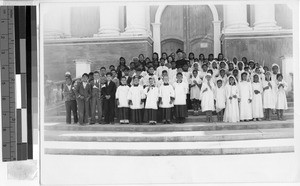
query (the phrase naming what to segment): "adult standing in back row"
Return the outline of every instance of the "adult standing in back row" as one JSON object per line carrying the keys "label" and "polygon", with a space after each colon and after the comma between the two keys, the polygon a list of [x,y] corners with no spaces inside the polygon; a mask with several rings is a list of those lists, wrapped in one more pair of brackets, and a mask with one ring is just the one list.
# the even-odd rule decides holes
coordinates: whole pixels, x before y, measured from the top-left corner
{"label": "adult standing in back row", "polygon": [[178,55],[178,60],[176,62],[176,66],[177,70],[178,68],[182,68],[186,63],[187,65],[187,61],[188,60],[184,59],[183,52],[181,49],[179,49],[176,51],[177,57]]}

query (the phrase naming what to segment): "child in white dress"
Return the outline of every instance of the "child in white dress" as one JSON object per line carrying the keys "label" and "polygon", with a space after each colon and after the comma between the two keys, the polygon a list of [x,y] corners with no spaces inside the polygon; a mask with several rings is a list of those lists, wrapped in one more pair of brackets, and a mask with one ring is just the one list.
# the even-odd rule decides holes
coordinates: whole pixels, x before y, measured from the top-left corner
{"label": "child in white dress", "polygon": [[252,87],[253,91],[252,110],[253,118],[254,122],[255,120],[259,121],[260,120],[264,117],[263,110],[262,95],[263,91],[261,82],[258,74],[254,74],[253,77]]}
{"label": "child in white dress", "polygon": [[282,74],[277,74],[277,81],[276,85],[277,87],[277,91],[276,98],[277,96],[276,103],[276,108],[277,112],[278,120],[284,120],[283,117],[283,110],[284,110],[288,109],[287,102],[286,94],[285,90],[286,91],[288,87],[287,88],[287,84],[283,79],[283,78]]}
{"label": "child in white dress", "polygon": [[217,86],[215,90],[214,95],[216,110],[218,121],[218,122],[222,122],[223,120],[224,112],[226,105],[226,100],[225,87],[223,86],[222,79],[218,79],[217,82]]}
{"label": "child in white dress", "polygon": [[275,82],[271,80],[271,72],[267,71],[265,74],[265,79],[263,82],[263,86],[262,84],[263,90],[263,107],[265,110],[265,119],[269,121],[271,120],[271,117],[270,117],[272,110],[275,110],[276,100],[275,95],[276,97],[276,87]]}
{"label": "child in white dress", "polygon": [[214,103],[214,96],[215,86],[212,80],[212,76],[208,73],[205,77],[206,79],[207,80],[203,82],[200,93],[200,98],[201,102],[202,112],[205,112],[206,114],[206,122],[213,122],[212,116],[212,112],[215,110]]}
{"label": "child in white dress", "polygon": [[248,82],[247,79],[247,73],[245,72],[242,73],[242,78],[238,85],[239,89],[240,102],[239,106],[240,110],[240,120],[243,121],[248,121],[253,119],[252,114],[252,89],[251,82]]}
{"label": "child in white dress", "polygon": [[239,112],[239,107],[238,103],[239,95],[239,89],[237,85],[237,80],[233,77],[235,76],[230,75],[228,78],[228,80],[227,84],[225,88],[226,102],[226,106],[224,116],[224,122],[238,122],[240,121]]}

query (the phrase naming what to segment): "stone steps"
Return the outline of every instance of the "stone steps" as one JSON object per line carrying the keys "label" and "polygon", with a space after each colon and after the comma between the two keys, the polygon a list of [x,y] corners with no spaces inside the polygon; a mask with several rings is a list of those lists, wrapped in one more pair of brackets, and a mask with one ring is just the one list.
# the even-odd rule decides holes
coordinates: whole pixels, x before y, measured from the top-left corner
{"label": "stone steps", "polygon": [[[66,118],[65,114],[60,116],[46,116],[44,121],[47,122],[65,122]],[[193,116],[190,115],[190,116],[186,118],[186,122],[204,122],[206,121],[206,117],[205,115]],[[291,113],[284,113],[284,118],[287,119],[294,119],[294,114],[293,112]],[[273,115],[271,116],[272,120],[276,120],[277,119],[277,115]],[[217,121],[217,116],[215,115],[213,115],[213,121]],[[119,122],[117,119],[115,121],[116,123]]]}
{"label": "stone steps", "polygon": [[227,141],[248,140],[271,139],[294,138],[294,132],[293,128],[279,129],[260,129],[238,130],[229,130],[207,131],[201,131],[159,132],[107,132],[99,131],[95,132],[87,131],[45,131],[45,141],[53,141],[94,142],[185,142],[218,141]]}
{"label": "stone steps", "polygon": [[111,156],[176,156],[199,155],[222,155],[245,154],[274,153],[294,152],[294,139],[289,138],[287,139],[274,139],[252,140],[231,141],[193,142],[167,142],[163,143],[143,142],[124,142],[120,143],[112,142],[103,142],[99,143],[91,142],[66,142],[48,141],[44,142],[45,154],[58,155],[82,155]]}
{"label": "stone steps", "polygon": [[154,126],[146,124],[136,125],[130,124],[126,125],[122,124],[122,125],[118,124],[112,125],[101,125],[99,124],[82,126],[77,124],[51,123],[45,123],[44,129],[51,131],[107,131],[111,131],[118,132],[116,131],[127,132],[164,132],[187,131],[206,131],[229,130],[238,130],[259,129],[263,129],[294,128],[294,120],[289,120],[281,121],[275,120],[273,121],[258,121],[231,123],[203,123],[195,122],[180,124],[158,124]]}

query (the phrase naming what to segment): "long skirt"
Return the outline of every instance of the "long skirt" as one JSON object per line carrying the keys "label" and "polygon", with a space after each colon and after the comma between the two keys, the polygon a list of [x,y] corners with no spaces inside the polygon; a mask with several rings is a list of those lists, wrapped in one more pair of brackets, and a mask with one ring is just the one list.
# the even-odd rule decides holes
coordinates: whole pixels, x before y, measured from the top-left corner
{"label": "long skirt", "polygon": [[161,115],[162,121],[170,121],[171,119],[171,108],[160,108],[161,112],[160,111]]}
{"label": "long skirt", "polygon": [[174,107],[175,113],[174,113],[177,119],[178,118],[182,117],[184,118],[188,116],[187,107],[186,105],[174,105]]}
{"label": "long skirt", "polygon": [[145,109],[144,112],[144,121],[147,122],[153,121],[157,121],[157,109]]}
{"label": "long skirt", "polygon": [[128,120],[129,118],[129,108],[127,107],[122,107],[118,109],[119,116],[119,120]]}
{"label": "long skirt", "polygon": [[142,109],[131,109],[131,122],[134,123],[141,123],[143,118],[142,117]]}

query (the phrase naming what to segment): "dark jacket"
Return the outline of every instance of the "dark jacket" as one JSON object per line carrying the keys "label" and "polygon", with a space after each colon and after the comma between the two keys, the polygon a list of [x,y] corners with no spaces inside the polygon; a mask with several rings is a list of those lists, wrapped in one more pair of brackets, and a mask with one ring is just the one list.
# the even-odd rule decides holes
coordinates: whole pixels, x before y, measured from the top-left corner
{"label": "dark jacket", "polygon": [[109,85],[108,82],[106,82],[105,87],[102,88],[103,94],[104,96],[109,95],[110,95],[110,99],[114,99],[113,100],[115,99],[116,87],[115,83],[111,81],[110,81]]}
{"label": "dark jacket", "polygon": [[76,96],[74,90],[75,89],[73,85],[71,83],[71,88],[70,90],[66,84],[63,84],[62,86],[62,90],[64,101],[68,101],[75,100],[76,98]]}
{"label": "dark jacket", "polygon": [[84,96],[85,99],[89,99],[91,96],[91,85],[88,83],[87,82],[85,89],[83,86],[83,82],[78,82],[78,83],[74,91],[77,99],[80,99],[79,96]]}

